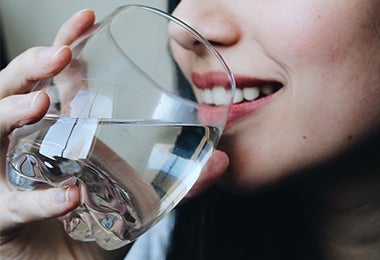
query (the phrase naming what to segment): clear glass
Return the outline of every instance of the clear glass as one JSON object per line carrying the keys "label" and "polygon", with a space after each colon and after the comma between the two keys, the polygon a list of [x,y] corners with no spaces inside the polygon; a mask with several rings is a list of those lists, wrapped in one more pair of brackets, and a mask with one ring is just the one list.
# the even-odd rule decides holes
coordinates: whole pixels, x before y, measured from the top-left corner
{"label": "clear glass", "polygon": [[232,74],[220,55],[204,38],[181,21],[159,10],[141,5],[127,5],[119,8],[94,27],[72,45],[73,58],[70,64],[58,75],[50,79],[38,82],[34,90],[43,90],[49,95],[51,103],[48,113],[40,122],[14,130],[7,155],[7,174],[9,182],[19,189],[27,190],[40,188],[76,185],[81,189],[81,205],[61,219],[68,234],[74,239],[85,241],[95,241],[106,250],[113,250],[128,244],[142,234],[176,206],[193,185],[217,144],[226,123],[235,85]]}

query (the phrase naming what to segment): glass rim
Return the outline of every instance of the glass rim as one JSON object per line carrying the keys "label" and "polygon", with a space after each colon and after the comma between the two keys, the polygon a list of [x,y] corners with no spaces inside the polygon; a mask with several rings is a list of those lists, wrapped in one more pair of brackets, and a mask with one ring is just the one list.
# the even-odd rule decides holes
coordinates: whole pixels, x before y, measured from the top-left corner
{"label": "glass rim", "polygon": [[190,33],[206,47],[220,62],[227,75],[230,82],[230,90],[234,93],[236,88],[236,84],[235,79],[231,70],[222,56],[218,50],[203,36],[188,24],[176,17],[162,10],[155,7],[150,6],[141,4],[126,4],[118,7],[102,21],[100,21],[100,25],[108,19],[112,20],[116,16],[132,8],[140,9],[155,13],[174,22],[179,25]]}

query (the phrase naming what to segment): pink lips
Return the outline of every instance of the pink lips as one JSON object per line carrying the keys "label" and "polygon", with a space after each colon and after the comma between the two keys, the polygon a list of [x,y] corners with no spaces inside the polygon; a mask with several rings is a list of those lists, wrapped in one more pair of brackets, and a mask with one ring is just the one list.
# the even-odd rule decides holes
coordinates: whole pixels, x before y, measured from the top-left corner
{"label": "pink lips", "polygon": [[193,83],[199,88],[203,89],[212,88],[216,86],[223,86],[227,88],[231,88],[231,81],[226,73],[220,72],[211,72],[203,74],[193,72],[191,76],[192,78]]}
{"label": "pink lips", "polygon": [[265,104],[268,103],[272,95],[270,95],[253,101],[236,104],[231,105],[228,117],[227,124],[226,128],[233,122],[250,113]]}
{"label": "pink lips", "polygon": [[[231,105],[228,117],[226,129],[233,122],[239,119],[255,110],[260,107],[269,102],[273,94],[268,96],[255,100],[249,102],[245,102]],[[210,72],[205,74],[193,73],[192,78],[194,84],[198,87],[203,89],[212,88],[216,86],[222,86],[229,87],[231,83],[227,76],[227,74],[218,72]],[[255,78],[243,76],[239,76],[235,75],[236,87],[239,88],[264,85],[273,83],[273,80],[263,80]]]}

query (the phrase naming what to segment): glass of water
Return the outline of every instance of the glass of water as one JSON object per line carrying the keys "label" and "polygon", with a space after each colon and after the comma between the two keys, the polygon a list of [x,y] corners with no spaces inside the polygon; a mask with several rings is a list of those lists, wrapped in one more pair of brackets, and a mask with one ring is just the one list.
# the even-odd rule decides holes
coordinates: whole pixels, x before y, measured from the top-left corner
{"label": "glass of water", "polygon": [[126,5],[117,9],[70,46],[73,53],[72,62],[57,76],[37,83],[34,89],[45,91],[50,97],[50,109],[42,120],[32,125],[25,126],[14,131],[7,155],[7,174],[9,182],[19,189],[27,190],[50,187],[64,187],[77,184],[81,191],[81,205],[62,218],[65,230],[74,239],[85,241],[95,241],[106,250],[112,250],[128,244],[146,231],[176,206],[194,184],[217,144],[226,123],[235,85],[232,74],[220,55],[202,36],[181,21],[162,11],[142,5]]}

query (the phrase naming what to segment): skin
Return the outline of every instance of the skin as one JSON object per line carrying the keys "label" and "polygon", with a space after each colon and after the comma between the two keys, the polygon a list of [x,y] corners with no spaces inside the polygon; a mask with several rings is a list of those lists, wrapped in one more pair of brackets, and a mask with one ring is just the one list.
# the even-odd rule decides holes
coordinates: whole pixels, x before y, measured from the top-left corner
{"label": "skin", "polygon": [[[226,190],[242,193],[250,193],[274,187],[287,181],[299,180],[305,191],[305,217],[309,223],[309,230],[323,259],[374,259],[380,257],[380,242],[377,234],[380,230],[378,213],[380,209],[378,195],[380,188],[380,166],[375,152],[379,144],[380,110],[380,0],[316,1],[312,0],[288,1],[260,1],[182,0],[173,13],[204,35],[221,53],[234,74],[239,88],[243,79],[250,78],[253,86],[256,80],[280,82],[284,86],[271,96],[258,101],[232,106],[228,124],[218,148],[228,155],[230,165],[218,182]],[[185,75],[197,70],[197,63],[192,59],[187,58],[178,60],[182,67],[191,69]],[[197,44],[183,41],[178,36],[176,42],[184,48],[194,48]]]}
{"label": "skin", "polygon": [[[206,5],[202,0],[182,0],[173,14],[185,21],[212,42],[222,55],[234,74],[239,88],[239,82],[243,77],[252,79],[251,85],[255,85],[254,79],[279,82],[284,86],[273,95],[264,100],[238,106],[233,106],[229,124],[220,143],[220,149],[226,152],[230,160],[228,171],[223,178],[230,188],[236,188],[249,191],[278,182],[304,169],[321,163],[356,145],[372,133],[378,131],[380,123],[379,89],[380,45],[379,35],[380,21],[380,0],[318,1],[311,0],[289,1],[232,1],[209,0]],[[184,66],[196,71],[197,62]],[[187,48],[192,45],[178,39],[179,44]],[[186,59],[181,63],[186,63],[192,59]]]}
{"label": "skin", "polygon": [[[375,225],[380,204],[377,200],[379,165],[373,160],[361,167],[349,167],[339,161],[334,167],[324,166],[331,159],[340,158],[344,151],[355,150],[359,144],[370,139],[380,126],[379,88],[380,48],[379,32],[380,24],[380,0],[348,0],[330,1],[324,0],[262,1],[182,0],[174,14],[188,23],[208,38],[221,53],[237,78],[251,78],[282,83],[283,88],[264,100],[246,105],[233,106],[228,126],[216,152],[188,197],[195,196],[218,180],[226,189],[249,192],[281,182],[316,166],[330,174],[328,183],[322,179],[313,179],[306,197],[313,206],[312,215],[319,219],[311,218],[325,259],[360,259],[377,255],[376,247],[379,243],[376,235],[380,229]],[[64,256],[80,258],[97,256],[101,258],[120,257],[128,248],[115,252],[110,256],[93,244],[76,242],[66,239],[60,223],[52,219],[69,211],[79,204],[79,192],[75,189],[22,192],[12,191],[5,179],[4,160],[9,134],[15,128],[42,118],[49,104],[45,94],[27,94],[35,80],[48,77],[59,72],[70,60],[70,50],[62,46],[71,42],[93,24],[94,14],[88,10],[69,19],[59,32],[52,51],[56,56],[43,55],[44,59],[39,58],[40,47],[31,49],[22,54],[0,73],[0,111],[4,111],[0,119],[1,147],[1,165],[0,202],[3,206],[0,218],[0,255],[14,259],[23,258],[53,259]],[[38,241],[54,241],[48,249]],[[353,154],[354,158],[366,159],[362,154]],[[361,224],[353,229],[353,223],[359,220]],[[196,69],[196,64],[187,64],[191,69]],[[347,174],[342,183],[341,171]],[[51,233],[52,228],[60,231]],[[40,220],[45,220],[43,227]]]}

